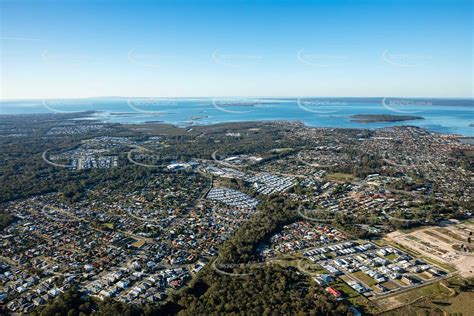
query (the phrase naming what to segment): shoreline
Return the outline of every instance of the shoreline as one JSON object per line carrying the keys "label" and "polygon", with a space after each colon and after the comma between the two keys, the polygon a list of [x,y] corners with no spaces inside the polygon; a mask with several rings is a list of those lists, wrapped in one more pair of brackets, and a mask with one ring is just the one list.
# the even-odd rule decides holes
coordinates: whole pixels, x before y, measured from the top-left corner
{"label": "shoreline", "polygon": [[[274,123],[301,124],[306,127],[310,128],[333,129],[373,130],[388,128],[403,127],[410,127],[419,128],[430,133],[453,136],[462,139],[474,139],[474,134],[470,135],[458,133],[436,131],[423,127],[410,124],[402,125],[398,125],[397,123],[413,122],[413,120],[376,122],[356,122],[362,126],[354,126],[350,127],[340,126],[324,126],[312,125],[300,119],[286,119],[288,120],[273,119],[239,120],[229,120],[223,121],[207,122],[200,120],[183,121],[184,124],[162,120],[145,120],[136,122],[114,122],[104,119],[104,113],[109,114],[114,117],[119,117],[136,114],[136,112],[118,112],[96,111],[86,110],[84,111],[58,113],[58,112],[10,114],[0,114],[1,118],[12,117],[47,116],[64,116],[65,120],[92,122],[103,124],[139,125],[165,124],[184,129],[202,126],[209,126],[225,124],[254,123],[262,122],[263,123]],[[382,124],[386,126],[373,127],[367,126],[369,124]],[[351,115],[345,119],[351,121]]]}

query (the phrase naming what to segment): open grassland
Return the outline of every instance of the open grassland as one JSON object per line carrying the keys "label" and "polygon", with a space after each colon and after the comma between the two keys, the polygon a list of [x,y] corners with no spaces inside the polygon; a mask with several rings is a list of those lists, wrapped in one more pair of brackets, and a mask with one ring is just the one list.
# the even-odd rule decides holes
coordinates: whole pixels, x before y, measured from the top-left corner
{"label": "open grassland", "polygon": [[429,297],[420,299],[412,304],[401,307],[381,314],[382,316],[409,315],[473,315],[474,307],[474,292],[462,292],[451,295],[449,293],[447,296],[439,298]]}
{"label": "open grassland", "polygon": [[[447,299],[454,294],[454,291],[448,288],[440,282],[436,282],[425,286],[418,287],[414,289],[400,294],[377,300],[377,304],[381,311],[386,311],[391,310],[417,302],[419,300],[427,298],[431,300],[443,300]],[[403,315],[401,314],[395,314],[398,315]]]}

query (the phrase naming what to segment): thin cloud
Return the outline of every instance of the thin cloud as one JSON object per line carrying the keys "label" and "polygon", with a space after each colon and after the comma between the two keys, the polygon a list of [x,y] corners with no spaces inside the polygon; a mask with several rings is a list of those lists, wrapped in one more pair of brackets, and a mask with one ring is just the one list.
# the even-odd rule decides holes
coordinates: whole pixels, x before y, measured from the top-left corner
{"label": "thin cloud", "polygon": [[5,40],[20,41],[40,41],[40,39],[35,38],[19,37],[0,37],[1,40]]}

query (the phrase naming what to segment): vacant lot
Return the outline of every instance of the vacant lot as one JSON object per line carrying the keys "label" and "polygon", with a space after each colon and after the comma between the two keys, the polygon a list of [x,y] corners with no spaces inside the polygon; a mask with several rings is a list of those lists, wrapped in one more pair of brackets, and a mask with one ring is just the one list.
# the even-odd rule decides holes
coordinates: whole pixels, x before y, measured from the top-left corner
{"label": "vacant lot", "polygon": [[337,182],[349,182],[355,179],[355,176],[351,174],[343,173],[331,173],[330,175],[329,173],[326,177],[327,180],[331,180]]}
{"label": "vacant lot", "polygon": [[460,272],[461,276],[466,277],[470,277],[474,276],[474,254],[463,250],[461,247],[465,249],[472,249],[473,244],[469,242],[471,235],[474,230],[474,224],[467,222],[441,227],[431,227],[423,228],[406,233],[398,231],[388,234],[385,240],[394,242],[406,249],[410,249],[422,256],[433,259],[445,265],[450,265]]}
{"label": "vacant lot", "polygon": [[372,278],[363,272],[361,271],[357,271],[359,272],[352,273],[353,276],[364,283],[369,286],[371,286],[375,284],[377,284],[377,282]]}
{"label": "vacant lot", "polygon": [[[440,282],[435,283],[419,287],[407,292],[381,299],[376,302],[381,310],[389,310],[407,305],[415,302],[421,299],[427,298],[432,299],[448,299],[454,292],[450,289],[445,286]],[[403,313],[398,315],[404,315]]]}

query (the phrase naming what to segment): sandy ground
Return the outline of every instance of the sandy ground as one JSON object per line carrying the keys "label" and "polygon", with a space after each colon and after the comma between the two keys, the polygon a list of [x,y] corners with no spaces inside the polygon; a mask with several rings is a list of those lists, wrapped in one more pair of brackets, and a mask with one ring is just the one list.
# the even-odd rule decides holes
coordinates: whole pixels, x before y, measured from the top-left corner
{"label": "sandy ground", "polygon": [[[474,232],[474,225],[467,223],[461,223],[452,225],[439,227],[432,227],[422,228],[409,233],[405,233],[398,231],[391,233],[386,236],[387,240],[393,241],[422,254],[423,255],[434,259],[443,263],[449,264],[458,270],[462,277],[474,277],[474,253],[466,253],[454,250],[452,245],[468,244],[467,239],[470,232]],[[471,244],[474,244],[474,236],[470,236],[473,240]]]}

